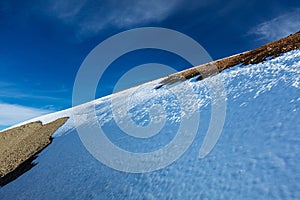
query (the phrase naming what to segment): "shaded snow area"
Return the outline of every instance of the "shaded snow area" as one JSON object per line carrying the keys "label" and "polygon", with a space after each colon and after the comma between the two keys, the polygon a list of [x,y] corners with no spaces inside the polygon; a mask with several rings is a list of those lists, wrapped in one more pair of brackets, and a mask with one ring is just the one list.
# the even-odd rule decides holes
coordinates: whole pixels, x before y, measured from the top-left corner
{"label": "shaded snow area", "polygon": [[[162,115],[166,115],[166,119],[163,129],[155,136],[145,139],[132,137],[122,132],[113,119],[111,107],[111,98],[117,108],[123,104],[122,95],[126,94],[129,90],[96,100],[87,104],[32,120],[40,120],[48,122],[62,116],[71,116],[70,120],[54,134],[55,138],[50,146],[40,153],[39,157],[35,160],[38,164],[28,172],[9,184],[0,189],[0,199],[157,199],[300,199],[300,164],[300,50],[295,50],[273,59],[255,65],[239,66],[226,70],[216,77],[223,77],[227,100],[226,118],[223,130],[217,144],[209,154],[201,160],[199,156],[199,151],[210,122],[211,112],[211,102],[209,92],[204,84],[209,84],[212,78],[197,82],[192,80],[157,90],[153,89],[157,81],[141,86],[132,96],[129,111],[132,120],[139,126],[148,126],[152,120],[161,120]],[[165,146],[175,137],[182,115],[188,115],[196,109],[200,109],[200,120],[197,134],[190,147],[180,158],[170,165],[162,169],[146,173],[126,173],[111,169],[94,158],[84,147],[73,124],[76,117],[77,122],[86,125],[91,122],[91,111],[94,106],[99,124],[107,136],[115,145],[132,152],[152,152]],[[164,111],[150,117],[149,110],[154,105],[160,105]],[[178,99],[182,99],[186,108],[180,108]],[[116,110],[117,117],[122,121],[123,113]],[[192,87],[197,100],[189,96]]]}

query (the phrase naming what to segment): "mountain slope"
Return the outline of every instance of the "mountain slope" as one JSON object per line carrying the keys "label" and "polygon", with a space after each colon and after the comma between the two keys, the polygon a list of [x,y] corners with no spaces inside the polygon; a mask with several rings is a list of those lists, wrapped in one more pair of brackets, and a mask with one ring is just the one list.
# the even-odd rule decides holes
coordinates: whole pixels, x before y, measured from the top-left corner
{"label": "mountain slope", "polygon": [[[130,112],[134,121],[141,126],[146,125],[151,119],[149,112],[151,105],[162,105],[166,111],[166,122],[164,127],[159,133],[148,140],[128,137],[116,124],[111,106],[111,99],[117,107],[123,104],[123,97],[132,92],[134,88],[87,103],[77,107],[44,116],[31,120],[48,123],[62,117],[71,118],[53,134],[54,140],[35,160],[38,164],[25,174],[0,189],[0,199],[97,199],[114,198],[155,199],[163,198],[180,199],[184,198],[193,199],[255,199],[298,199],[300,195],[299,190],[300,172],[297,165],[300,157],[297,153],[300,149],[300,120],[300,49],[292,50],[300,42],[295,40],[288,43],[293,45],[286,53],[282,52],[275,54],[276,58],[269,58],[269,54],[251,64],[239,60],[233,64],[225,65],[232,67],[215,76],[223,79],[227,100],[227,111],[225,124],[220,139],[211,153],[202,159],[198,158],[199,149],[207,130],[210,119],[211,96],[206,86],[215,80],[211,77],[198,82],[199,74],[183,72],[184,78],[189,80],[170,86],[168,85],[185,79],[171,78],[161,79],[142,85],[134,94],[132,99],[133,103]],[[118,146],[132,152],[152,152],[165,146],[173,140],[180,125],[181,113],[179,108],[181,98],[187,110],[192,113],[196,110],[201,110],[201,118],[195,139],[186,152],[172,164],[164,168],[152,172],[135,174],[120,172],[110,168],[95,159],[85,148],[73,124],[84,126],[92,126],[94,107],[96,112],[97,121],[103,129],[110,140]],[[125,114],[117,110],[118,118],[125,119]],[[190,98],[190,87],[198,99]],[[215,63],[231,63],[228,58]],[[163,118],[163,113],[156,113],[157,119]]]}

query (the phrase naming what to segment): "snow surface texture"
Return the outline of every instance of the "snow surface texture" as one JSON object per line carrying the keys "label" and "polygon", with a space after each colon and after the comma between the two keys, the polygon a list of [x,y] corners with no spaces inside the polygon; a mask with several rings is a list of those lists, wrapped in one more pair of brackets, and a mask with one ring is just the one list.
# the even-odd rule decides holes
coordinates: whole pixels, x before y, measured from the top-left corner
{"label": "snow surface texture", "polygon": [[[238,66],[225,71],[216,76],[222,76],[227,94],[227,111],[225,124],[221,137],[211,153],[203,159],[198,158],[199,149],[207,130],[210,119],[210,96],[205,86],[205,81],[209,82],[211,78],[198,82],[189,80],[167,89],[156,90],[152,88],[158,81],[143,85],[141,90],[136,93],[130,112],[134,121],[141,126],[147,125],[150,119],[148,109],[155,103],[163,105],[167,119],[165,126],[161,132],[148,140],[128,137],[115,125],[110,104],[112,98],[118,98],[122,96],[122,92],[73,108],[31,120],[32,121],[40,120],[46,123],[63,116],[71,116],[70,120],[55,133],[53,143],[42,152],[36,160],[38,164],[34,168],[6,186],[0,188],[0,199],[122,199],[126,198],[133,199],[300,199],[300,170],[299,166],[300,156],[300,50],[295,50],[278,57],[256,65]],[[200,123],[196,138],[190,147],[181,158],[169,166],[160,170],[148,173],[134,174],[116,171],[102,164],[91,156],[81,142],[74,126],[74,115],[79,116],[82,124],[89,123],[90,109],[95,105],[98,122],[112,142],[120,147],[133,152],[147,152],[159,149],[171,141],[179,125],[181,116],[176,97],[172,94],[180,92],[191,112],[196,109],[200,109]],[[199,98],[196,102],[184,95],[187,84],[195,90]],[[160,120],[160,114],[150,120]],[[122,119],[122,113],[118,114]]]}

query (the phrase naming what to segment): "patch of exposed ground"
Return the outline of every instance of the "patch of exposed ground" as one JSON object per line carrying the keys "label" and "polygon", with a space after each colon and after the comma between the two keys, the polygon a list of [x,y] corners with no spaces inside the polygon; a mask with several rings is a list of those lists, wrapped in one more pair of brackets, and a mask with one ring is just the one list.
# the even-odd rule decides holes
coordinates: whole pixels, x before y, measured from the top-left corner
{"label": "patch of exposed ground", "polygon": [[51,143],[52,139],[51,135],[69,119],[64,117],[44,125],[40,121],[36,122],[32,122],[24,125],[1,132],[0,133],[0,186],[3,186],[8,183],[14,180],[27,171],[31,169],[35,165],[31,162],[36,158],[36,155]]}
{"label": "patch of exposed ground", "polygon": [[198,76],[197,80],[201,80],[209,76],[219,73],[225,69],[230,68],[239,64],[247,65],[250,64],[256,64],[264,61],[268,58],[277,57],[282,54],[290,51],[296,49],[300,49],[300,31],[296,33],[289,36],[273,42],[267,44],[253,50],[249,51],[212,62],[198,66],[189,69],[169,76],[162,80],[160,84],[155,88],[158,89],[165,85],[169,85],[174,83],[179,82]]}

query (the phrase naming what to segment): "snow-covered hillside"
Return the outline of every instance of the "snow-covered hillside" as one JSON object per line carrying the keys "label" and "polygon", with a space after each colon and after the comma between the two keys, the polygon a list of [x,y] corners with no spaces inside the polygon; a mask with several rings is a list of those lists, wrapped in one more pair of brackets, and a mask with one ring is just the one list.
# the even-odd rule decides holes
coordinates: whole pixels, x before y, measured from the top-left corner
{"label": "snow-covered hillside", "polygon": [[[53,141],[39,156],[35,161],[37,165],[17,179],[0,189],[0,199],[122,199],[126,198],[133,199],[300,199],[300,170],[299,166],[300,154],[300,50],[294,50],[276,58],[258,64],[245,66],[239,65],[224,71],[216,76],[223,79],[226,93],[226,118],[222,133],[216,145],[210,153],[202,159],[199,158],[199,151],[209,124],[211,116],[211,98],[206,85],[213,81],[214,77],[198,81],[192,79],[166,88],[154,89],[159,80],[145,84],[137,89],[131,97],[131,105],[129,112],[133,121],[141,127],[146,126],[153,120],[160,120],[163,114],[167,116],[163,128],[158,134],[146,139],[128,136],[116,125],[114,117],[116,114],[120,120],[124,119],[123,112],[112,113],[111,99],[117,108],[123,104],[123,96],[133,91],[135,88],[102,98],[80,106],[31,120],[35,121],[40,120],[45,123],[50,122],[60,117],[70,116],[66,124],[55,132]],[[152,172],[142,173],[128,173],[115,170],[103,164],[97,160],[87,151],[80,138],[74,125],[89,126],[94,116],[93,110],[95,106],[97,121],[108,137],[114,144],[127,151],[139,153],[152,152],[165,146],[173,140],[181,123],[182,109],[188,114],[200,110],[200,121],[196,136],[186,152],[177,160],[169,166]],[[149,109],[154,105],[159,105],[166,111],[155,113],[154,117],[150,118]],[[184,103],[185,109],[180,108],[179,98]],[[191,87],[196,98],[190,98]]]}

